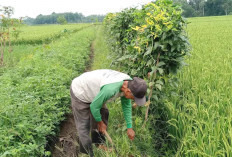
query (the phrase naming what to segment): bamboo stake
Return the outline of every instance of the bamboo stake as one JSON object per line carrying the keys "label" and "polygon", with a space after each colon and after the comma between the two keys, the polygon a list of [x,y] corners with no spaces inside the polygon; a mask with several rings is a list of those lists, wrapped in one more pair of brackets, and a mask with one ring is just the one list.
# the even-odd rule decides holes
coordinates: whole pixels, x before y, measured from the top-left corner
{"label": "bamboo stake", "polygon": [[[148,119],[148,115],[150,103],[150,100],[151,98],[154,85],[152,85],[150,89],[150,93],[149,94],[147,108],[145,116],[145,120],[143,126],[144,128]],[[159,63],[160,53],[159,52],[157,58],[156,67]],[[154,73],[155,74],[151,74],[152,76],[151,77],[155,76],[153,77],[156,78],[157,68]]]}

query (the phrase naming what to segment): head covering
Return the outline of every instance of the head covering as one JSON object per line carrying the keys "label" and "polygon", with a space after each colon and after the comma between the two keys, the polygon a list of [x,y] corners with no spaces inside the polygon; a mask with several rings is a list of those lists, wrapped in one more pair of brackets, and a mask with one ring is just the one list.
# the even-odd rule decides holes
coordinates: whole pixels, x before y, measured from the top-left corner
{"label": "head covering", "polygon": [[147,86],[146,82],[142,79],[138,77],[134,77],[133,80],[129,81],[128,83],[128,87],[131,91],[134,97],[135,103],[140,106],[141,106],[145,105],[146,101],[146,99],[145,95],[147,90]]}

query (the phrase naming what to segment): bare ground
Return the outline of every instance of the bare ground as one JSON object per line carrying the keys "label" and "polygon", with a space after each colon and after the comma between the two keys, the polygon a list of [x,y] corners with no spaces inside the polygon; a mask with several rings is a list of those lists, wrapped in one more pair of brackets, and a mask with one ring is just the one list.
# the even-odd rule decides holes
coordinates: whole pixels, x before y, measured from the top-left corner
{"label": "bare ground", "polygon": [[61,128],[60,133],[58,137],[57,143],[56,141],[54,148],[55,147],[52,152],[52,157],[78,157],[78,151],[77,132],[75,125],[73,114],[69,114],[66,120],[62,122],[60,128]]}

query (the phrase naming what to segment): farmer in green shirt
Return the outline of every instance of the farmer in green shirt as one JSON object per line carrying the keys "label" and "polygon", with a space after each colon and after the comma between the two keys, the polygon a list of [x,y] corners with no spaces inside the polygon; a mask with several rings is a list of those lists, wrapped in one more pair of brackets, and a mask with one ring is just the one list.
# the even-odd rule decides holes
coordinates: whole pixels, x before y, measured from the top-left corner
{"label": "farmer in green shirt", "polygon": [[[135,133],[132,128],[132,110],[131,99],[133,99],[137,105],[144,105],[146,101],[145,95],[147,88],[146,82],[144,80],[137,77],[132,78],[126,74],[117,71],[105,69],[102,69],[84,73],[72,81],[71,88],[70,92],[71,92],[72,109],[73,111],[75,122],[79,136],[80,152],[88,154],[93,157],[92,143],[100,144],[104,143],[105,139],[103,135],[107,128],[109,111],[108,110],[106,104],[111,101],[117,98],[117,97],[121,97],[121,101],[123,114],[127,125],[127,134],[130,139],[133,140],[135,136]],[[89,135],[91,129],[92,141]]]}

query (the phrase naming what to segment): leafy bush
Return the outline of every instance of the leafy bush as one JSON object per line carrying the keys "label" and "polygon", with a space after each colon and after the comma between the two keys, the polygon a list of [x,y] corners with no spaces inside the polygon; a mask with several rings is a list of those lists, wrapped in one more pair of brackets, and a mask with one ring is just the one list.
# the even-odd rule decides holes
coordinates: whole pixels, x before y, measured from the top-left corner
{"label": "leafy bush", "polygon": [[188,53],[190,45],[188,41],[187,34],[185,31],[187,25],[187,21],[181,16],[182,11],[180,7],[173,3],[172,0],[158,0],[143,6],[141,10],[133,8],[123,10],[122,12],[114,14],[111,13],[107,15],[104,21],[104,25],[107,33],[108,33],[108,42],[114,55],[114,59],[113,64],[120,68],[123,71],[127,73],[131,76],[138,76],[146,79],[149,85],[148,93],[149,97],[148,106],[145,116],[145,122],[147,119],[150,101],[152,117],[150,121],[155,128],[155,142],[160,152],[162,152],[163,146],[170,139],[167,139],[167,128],[165,125],[168,119],[167,113],[162,101],[165,96],[161,91],[165,84],[168,84],[176,87],[177,81],[172,74],[176,74],[178,70],[185,65],[184,58]]}
{"label": "leafy bush", "polygon": [[[149,96],[151,98],[153,87],[159,92],[162,88],[163,84],[168,82],[168,77],[170,73],[176,73],[184,64],[184,57],[189,50],[189,45],[185,30],[187,22],[181,16],[182,11],[180,7],[175,5],[171,0],[158,0],[158,1],[144,5],[141,10],[133,9],[127,9],[119,13],[107,15],[104,21],[105,27],[109,35],[109,42],[115,55],[115,59],[114,64],[120,67],[120,69],[133,76],[137,76],[147,78],[149,83]],[[153,99],[158,100],[157,92]]]}

